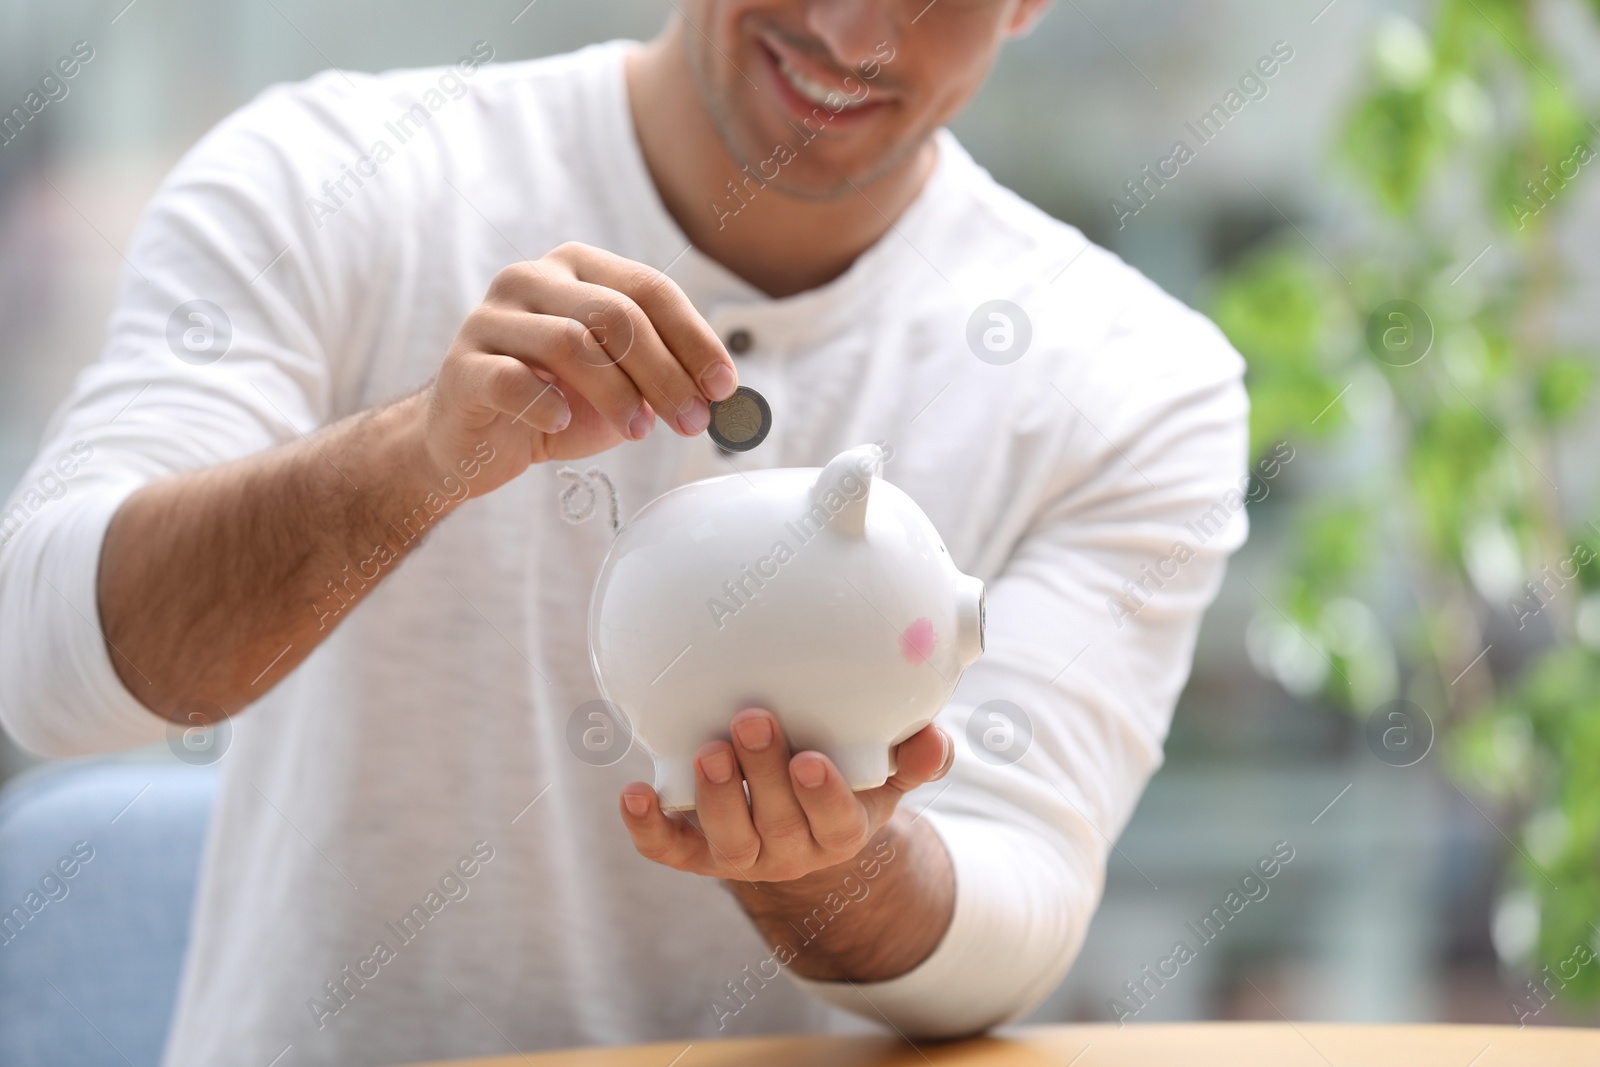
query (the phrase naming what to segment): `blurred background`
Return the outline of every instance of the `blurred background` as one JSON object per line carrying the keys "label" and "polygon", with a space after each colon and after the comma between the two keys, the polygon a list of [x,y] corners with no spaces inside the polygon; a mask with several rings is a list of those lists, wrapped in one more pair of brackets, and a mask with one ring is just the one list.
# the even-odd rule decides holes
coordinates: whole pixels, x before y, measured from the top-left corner
{"label": "blurred background", "polygon": [[[1595,424],[1589,390],[1600,284],[1600,197],[1587,158],[1600,55],[1595,3],[1492,0],[1395,5],[1372,0],[1067,0],[1007,53],[956,133],[1003,183],[1117,252],[1182,299],[1215,315],[1250,361],[1257,454],[1280,459],[1260,472],[1251,535],[1210,615],[1162,769],[1112,855],[1105,897],[1079,962],[1036,1020],[1319,1019],[1369,1021],[1595,1022],[1600,962],[1540,1002],[1524,983],[1583,943],[1600,952],[1600,677],[1590,648],[1600,641],[1599,575],[1576,547],[1593,539]],[[483,39],[503,61],[561,52],[597,39],[651,36],[671,10],[658,0],[343,0],[0,0],[0,113],[20,105],[42,75],[81,41],[93,52],[58,98],[0,146],[0,485],[10,494],[77,369],[97,357],[129,233],[160,178],[206,129],[268,85],[335,66],[365,70],[450,63]],[[1270,887],[1203,947],[1191,931],[1281,841],[1294,853]],[[1181,938],[1199,951],[1161,985],[1144,978]],[[1143,179],[1182,140],[1198,151],[1164,184]],[[1217,104],[1231,117],[1206,145],[1189,128]],[[31,761],[0,739],[0,779],[25,771]],[[1241,83],[1269,55],[1279,59],[1274,76]]]}

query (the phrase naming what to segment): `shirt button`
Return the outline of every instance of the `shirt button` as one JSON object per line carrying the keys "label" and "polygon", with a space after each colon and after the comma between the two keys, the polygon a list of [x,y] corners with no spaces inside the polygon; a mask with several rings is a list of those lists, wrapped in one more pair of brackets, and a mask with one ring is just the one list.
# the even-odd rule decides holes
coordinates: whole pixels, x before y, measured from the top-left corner
{"label": "shirt button", "polygon": [[748,330],[741,328],[731,332],[726,339],[726,346],[733,355],[742,355],[748,352],[753,344],[753,337]]}

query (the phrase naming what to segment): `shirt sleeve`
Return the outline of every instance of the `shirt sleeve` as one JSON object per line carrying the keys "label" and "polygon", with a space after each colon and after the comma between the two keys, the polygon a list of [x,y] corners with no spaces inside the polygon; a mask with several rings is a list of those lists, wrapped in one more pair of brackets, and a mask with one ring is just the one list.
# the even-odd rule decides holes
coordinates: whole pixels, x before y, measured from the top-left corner
{"label": "shirt sleeve", "polygon": [[934,952],[911,972],[889,981],[859,984],[800,981],[816,997],[917,1038],[959,1037],[1022,1018],[1055,990],[1075,958],[1101,894],[1108,856],[1161,757],[1172,712],[1189,672],[1201,616],[1220,586],[1227,557],[1246,537],[1248,402],[1242,383],[1242,362],[1211,323],[1175,303],[1168,311],[1123,318],[1092,363],[1112,373],[1064,370],[1040,391],[1059,391],[1070,403],[1069,424],[1049,487],[1007,563],[987,585],[987,651],[966,673],[938,722],[955,737],[958,756],[949,778],[916,791],[904,802],[937,830],[953,861],[956,889],[952,924]]}
{"label": "shirt sleeve", "polygon": [[158,192],[129,245],[118,299],[101,360],[84,371],[48,426],[41,451],[0,515],[0,722],[21,747],[48,758],[98,753],[161,740],[167,725],[140,702],[137,663],[131,693],[116,674],[100,627],[96,588],[101,547],[108,524],[121,503],[142,485],[171,473],[222,463],[297,438],[326,421],[335,402],[328,353],[337,340],[336,310],[348,299],[354,245],[380,201],[379,189],[326,226],[305,208],[321,182],[351,156],[349,136],[330,125],[329,109],[313,107],[322,79],[294,89],[271,90],[213,131],[184,158]]}

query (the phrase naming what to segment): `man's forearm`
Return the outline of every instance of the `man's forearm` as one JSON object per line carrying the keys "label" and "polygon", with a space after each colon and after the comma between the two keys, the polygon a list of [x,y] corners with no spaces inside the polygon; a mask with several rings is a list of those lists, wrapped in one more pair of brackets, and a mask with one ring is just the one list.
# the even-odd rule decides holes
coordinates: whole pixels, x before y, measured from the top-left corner
{"label": "man's forearm", "polygon": [[945,846],[931,826],[902,811],[893,816],[859,855],[850,861],[789,882],[725,882],[764,936],[796,975],[820,981],[879,982],[905,974],[926,959],[941,942],[953,916],[955,889],[953,868]]}
{"label": "man's forearm", "polygon": [[112,659],[128,690],[159,715],[182,722],[197,711],[209,719],[212,705],[229,715],[256,699],[308,655],[346,614],[421,539],[419,525],[430,527],[467,495],[465,489],[452,494],[442,483],[453,473],[436,469],[419,437],[424,392],[323,428],[313,436],[230,463],[175,475],[143,487],[128,498],[112,519],[104,539],[98,579],[99,611]]}

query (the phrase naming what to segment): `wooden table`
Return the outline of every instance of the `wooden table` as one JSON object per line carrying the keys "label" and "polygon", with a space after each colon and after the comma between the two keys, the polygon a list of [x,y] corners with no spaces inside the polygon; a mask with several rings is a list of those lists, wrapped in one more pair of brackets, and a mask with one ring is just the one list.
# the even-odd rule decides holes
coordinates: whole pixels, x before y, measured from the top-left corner
{"label": "wooden table", "polygon": [[934,1067],[1595,1067],[1600,1064],[1600,1030],[1546,1027],[1452,1026],[1442,1025],[1368,1026],[1307,1023],[1205,1023],[1201,1024],[1083,1025],[1016,1028],[998,1036],[947,1044],[925,1043],[914,1047],[889,1037],[792,1037],[664,1043],[641,1046],[573,1050],[456,1062],[453,1067],[668,1067]]}

